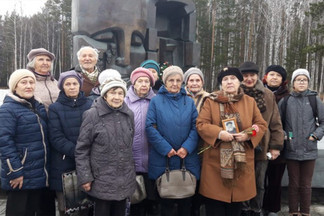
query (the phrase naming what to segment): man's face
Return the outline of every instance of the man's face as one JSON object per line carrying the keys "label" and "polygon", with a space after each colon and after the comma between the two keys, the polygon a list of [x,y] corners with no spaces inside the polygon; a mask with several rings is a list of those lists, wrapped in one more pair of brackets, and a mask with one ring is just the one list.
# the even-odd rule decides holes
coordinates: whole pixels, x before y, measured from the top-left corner
{"label": "man's face", "polygon": [[94,71],[95,66],[97,63],[97,59],[93,49],[89,48],[90,49],[85,49],[80,53],[79,62],[82,68],[88,72],[90,73]]}
{"label": "man's face", "polygon": [[186,86],[189,91],[195,94],[196,93],[200,92],[202,89],[203,85],[202,78],[197,74],[192,74],[188,79],[187,84]]}
{"label": "man's face", "polygon": [[253,88],[256,84],[258,79],[258,75],[256,73],[250,72],[246,72],[248,73],[243,73],[243,79],[242,84],[247,87],[249,88]]}

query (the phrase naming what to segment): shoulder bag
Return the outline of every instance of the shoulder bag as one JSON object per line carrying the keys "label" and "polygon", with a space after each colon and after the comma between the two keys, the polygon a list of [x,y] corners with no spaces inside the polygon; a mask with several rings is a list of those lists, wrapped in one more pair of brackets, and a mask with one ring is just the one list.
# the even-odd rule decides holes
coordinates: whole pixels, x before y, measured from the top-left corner
{"label": "shoulder bag", "polygon": [[166,168],[164,174],[161,175],[156,181],[157,189],[159,194],[161,198],[176,199],[181,199],[193,196],[195,194],[196,184],[196,178],[190,171],[186,170],[184,159],[181,159],[181,169],[177,170],[171,170],[170,172],[169,163],[169,159],[167,156]]}

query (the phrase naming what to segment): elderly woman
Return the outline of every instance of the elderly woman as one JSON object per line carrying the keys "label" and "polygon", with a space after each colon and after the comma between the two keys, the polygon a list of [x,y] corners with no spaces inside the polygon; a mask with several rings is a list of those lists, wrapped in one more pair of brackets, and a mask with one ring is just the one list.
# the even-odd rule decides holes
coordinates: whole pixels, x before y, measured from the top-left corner
{"label": "elderly woman", "polygon": [[56,191],[56,195],[58,202],[58,208],[60,215],[64,215],[65,208],[64,203],[62,181],[62,173],[75,170],[75,163],[74,152],[82,120],[83,113],[91,107],[92,101],[84,96],[84,93],[80,90],[82,86],[82,76],[74,71],[69,71],[60,74],[60,77],[58,82],[58,86],[61,91],[57,100],[55,103],[50,105],[48,114],[49,116],[49,135],[51,146],[51,168],[50,177],[51,183],[50,188]]}
{"label": "elderly woman", "polygon": [[[263,119],[254,99],[244,94],[240,86],[243,77],[238,68],[225,67],[218,75],[217,79],[222,90],[213,92],[205,101],[197,119],[197,130],[204,142],[205,150],[203,153],[202,170],[200,184],[200,194],[205,197],[206,213],[207,216],[216,215],[224,215],[239,216],[241,212],[242,202],[253,198],[256,194],[256,185],[254,173],[254,148],[259,144],[266,129],[267,125]],[[235,121],[238,127],[238,131],[233,134],[226,131],[225,123],[231,121]],[[256,136],[249,135],[254,128],[257,132]]]}
{"label": "elderly woman", "polygon": [[152,60],[148,59],[150,60],[145,60],[145,61],[141,63],[140,67],[142,67],[150,70],[152,73],[155,80],[155,83],[153,87],[152,88],[155,94],[156,93],[157,93],[160,88],[163,84],[160,78],[161,70],[159,65],[156,61]]}
{"label": "elderly woman", "polygon": [[78,178],[78,182],[82,187],[95,201],[95,215],[100,216],[104,215],[109,216],[124,216],[126,208],[126,198],[131,196],[135,190],[135,168],[132,151],[132,147],[134,131],[134,114],[123,101],[126,93],[126,83],[118,77],[108,77],[102,85],[101,96],[95,100],[91,108],[84,113],[83,120],[75,152],[76,167]]}
{"label": "elderly woman", "polygon": [[142,175],[144,179],[146,190],[150,199],[146,199],[140,203],[131,206],[131,215],[145,215],[151,210],[152,212],[152,205],[154,205],[152,198],[154,197],[153,190],[153,185],[148,178],[148,164],[149,144],[147,140],[145,129],[146,116],[148,108],[150,101],[155,95],[151,87],[154,86],[155,80],[153,75],[151,71],[145,68],[139,67],[134,70],[131,74],[130,78],[132,85],[130,86],[125,98],[125,102],[128,106],[134,113],[135,129],[133,144],[133,155],[135,163],[136,173],[138,175]]}
{"label": "elderly woman", "polygon": [[1,186],[3,190],[7,191],[7,196],[6,215],[10,216],[23,215],[33,215],[40,210],[41,204],[41,189],[48,186],[48,176],[47,155],[48,151],[47,136],[47,117],[45,107],[36,100],[34,95],[36,80],[35,75],[30,71],[23,68],[12,73],[9,80],[9,85],[10,91],[6,96],[3,104],[0,109],[0,122],[1,120],[0,133],[1,177]]}
{"label": "elderly woman", "polygon": [[98,67],[96,66],[98,59],[98,54],[97,50],[89,46],[84,46],[77,52],[77,56],[79,63],[75,68],[73,68],[75,71],[81,73],[84,80],[83,81],[83,85],[81,90],[85,93],[85,96],[89,96],[91,92],[92,89],[98,86],[99,86],[98,77],[100,72],[99,71]]}
{"label": "elderly woman", "polygon": [[47,111],[49,106],[49,105],[55,102],[59,94],[59,90],[57,86],[57,82],[52,75],[53,69],[53,62],[55,58],[55,55],[43,48],[38,48],[36,49],[32,49],[27,56],[29,61],[27,65],[27,69],[31,70],[35,74],[36,80],[36,86],[35,90],[34,95],[41,100]]}
{"label": "elderly woman", "polygon": [[[311,195],[311,184],[314,170],[315,162],[318,156],[317,142],[324,136],[324,106],[317,94],[317,93],[308,89],[310,78],[309,72],[305,69],[298,69],[293,72],[291,81],[292,91],[288,97],[283,99],[279,102],[279,107],[283,123],[284,130],[287,134],[288,138],[284,152],[287,166],[289,179],[288,190],[288,197],[289,213],[294,216],[303,215],[301,216],[306,216],[310,215]],[[314,101],[314,109],[313,111],[312,100]],[[315,110],[316,105],[317,114],[313,112]]]}
{"label": "elderly woman", "polygon": [[[186,168],[199,180],[200,174],[200,164],[197,152],[198,139],[198,135],[196,131],[196,123],[197,111],[194,103],[192,99],[186,96],[186,92],[182,86],[183,78],[183,73],[182,69],[176,66],[171,66],[164,70],[163,77],[163,81],[165,85],[161,87],[156,97],[152,98],[147,115],[146,126],[146,130],[149,143],[152,145],[149,156],[149,178],[155,180],[164,173],[166,166],[166,158],[169,158],[170,170],[181,169],[181,159],[184,159]],[[174,208],[174,204],[178,203],[178,211],[177,215],[185,216],[190,215],[191,197],[180,199],[167,199],[161,198],[161,216],[165,216],[170,214]]]}
{"label": "elderly woman", "polygon": [[[285,169],[286,165],[283,152],[281,152],[280,156],[275,160],[270,160],[267,168],[265,180],[265,192],[263,202],[263,208],[265,212],[268,212],[268,215],[275,216],[281,209],[281,183],[282,179]],[[287,84],[287,72],[282,66],[278,65],[270,65],[266,70],[262,81],[265,87],[272,91],[275,97],[277,103],[284,97],[289,94],[289,90]]]}

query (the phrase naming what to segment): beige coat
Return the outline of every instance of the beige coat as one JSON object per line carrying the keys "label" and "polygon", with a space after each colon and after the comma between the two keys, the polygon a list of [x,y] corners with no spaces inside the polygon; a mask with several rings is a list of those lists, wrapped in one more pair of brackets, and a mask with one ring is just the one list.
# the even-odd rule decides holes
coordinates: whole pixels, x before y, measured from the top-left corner
{"label": "beige coat", "polygon": [[196,108],[197,108],[198,113],[200,112],[202,104],[203,104],[204,100],[205,97],[209,96],[209,93],[203,90],[203,89],[195,95],[190,94],[190,92],[186,89],[188,88],[185,88],[188,96],[192,98],[194,100]]}
{"label": "beige coat", "polygon": [[255,124],[259,126],[260,130],[255,137],[251,137],[250,141],[246,142],[246,158],[247,162],[243,173],[239,176],[235,173],[233,186],[224,186],[220,171],[220,140],[218,140],[218,136],[222,128],[222,123],[220,117],[220,108],[219,103],[208,98],[206,100],[198,116],[196,125],[198,133],[204,141],[204,146],[211,145],[215,147],[207,150],[203,153],[203,157],[200,187],[199,192],[204,196],[213,199],[225,202],[240,202],[249,200],[256,195],[256,190],[254,166],[254,149],[259,143],[267,127],[267,123],[263,119],[254,99],[244,94],[240,101],[233,103],[240,116],[242,128],[239,130],[244,130]]}

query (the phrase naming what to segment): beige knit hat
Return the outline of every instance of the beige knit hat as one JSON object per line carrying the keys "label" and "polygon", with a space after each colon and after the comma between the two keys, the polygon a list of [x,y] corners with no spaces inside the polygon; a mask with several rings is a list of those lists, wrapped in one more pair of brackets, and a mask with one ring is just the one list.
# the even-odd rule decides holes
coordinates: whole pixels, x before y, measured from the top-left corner
{"label": "beige knit hat", "polygon": [[167,67],[163,72],[163,74],[162,79],[164,84],[165,84],[168,77],[172,75],[178,74],[181,75],[182,80],[182,82],[184,78],[183,71],[180,67],[176,66],[171,66]]}
{"label": "beige knit hat", "polygon": [[123,89],[124,93],[125,96],[127,91],[126,85],[127,86],[126,82],[121,79],[122,78],[114,77],[108,77],[101,85],[101,96],[104,97],[107,91],[114,87],[119,87]]}
{"label": "beige knit hat", "polygon": [[14,71],[11,75],[9,79],[8,85],[11,92],[14,93],[14,91],[16,87],[18,82],[22,79],[26,77],[32,77],[35,81],[36,83],[36,78],[34,74],[30,71],[26,69],[19,69],[15,71]]}

